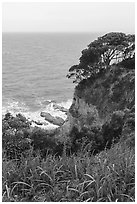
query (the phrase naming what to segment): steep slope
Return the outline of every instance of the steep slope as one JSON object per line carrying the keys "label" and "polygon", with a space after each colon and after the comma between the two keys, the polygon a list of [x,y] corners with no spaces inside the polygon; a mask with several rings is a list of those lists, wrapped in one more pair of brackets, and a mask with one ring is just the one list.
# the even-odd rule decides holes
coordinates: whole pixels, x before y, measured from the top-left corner
{"label": "steep slope", "polygon": [[109,70],[103,75],[94,80],[95,79],[89,78],[88,80],[84,80],[76,87],[75,91],[72,105],[69,111],[70,112],[70,116],[69,117],[73,120],[72,124],[76,126],[80,129],[84,126],[95,125],[100,122],[101,123],[103,123],[108,120],[113,112],[118,110],[123,111],[130,111],[133,107],[135,102],[134,93],[134,70],[127,70],[123,68],[121,68],[117,66],[112,66],[110,70]]}
{"label": "steep slope", "polygon": [[134,113],[135,95],[134,90],[135,92],[135,84],[134,86],[135,79],[135,75],[133,67],[127,68],[117,65],[113,66],[104,72],[96,76],[96,78],[91,77],[82,81],[76,86],[73,99],[73,102],[69,110],[68,117],[66,122],[59,130],[59,137],[62,141],[67,138],[72,137],[73,130],[75,129],[75,132],[84,134],[84,130],[93,131],[93,129],[98,129],[104,145],[107,141],[117,137],[118,139],[122,135],[127,138],[127,134],[133,133],[134,129]]}

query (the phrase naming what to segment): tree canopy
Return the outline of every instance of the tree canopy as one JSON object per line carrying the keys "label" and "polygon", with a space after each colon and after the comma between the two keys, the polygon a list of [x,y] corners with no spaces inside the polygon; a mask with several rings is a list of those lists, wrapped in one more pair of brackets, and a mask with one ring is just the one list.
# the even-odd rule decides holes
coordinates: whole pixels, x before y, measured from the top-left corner
{"label": "tree canopy", "polygon": [[135,57],[135,35],[120,33],[116,32],[112,32],[110,33],[103,35],[105,36],[100,37],[89,44],[87,48],[82,51],[82,55],[79,59],[79,64],[77,65],[73,65],[69,70],[69,74],[66,76],[69,78],[75,77],[73,82],[78,82],[82,80],[98,73],[103,70],[107,69],[108,68],[114,63],[116,64],[122,61],[127,59],[131,59]]}

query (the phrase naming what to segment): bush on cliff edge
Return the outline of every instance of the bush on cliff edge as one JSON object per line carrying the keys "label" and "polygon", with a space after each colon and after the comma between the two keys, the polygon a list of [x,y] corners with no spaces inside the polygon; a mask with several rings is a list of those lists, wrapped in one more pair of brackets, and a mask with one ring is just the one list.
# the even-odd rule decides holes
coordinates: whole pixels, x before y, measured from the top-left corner
{"label": "bush on cliff edge", "polygon": [[69,78],[74,78],[74,83],[79,83],[81,80],[89,78],[89,77],[96,78],[96,76],[101,74],[113,64],[113,63],[118,64],[118,63],[123,61],[122,65],[126,66],[128,68],[132,66],[133,68],[134,66],[135,54],[135,35],[127,35],[123,33],[116,32],[112,32],[104,35],[105,36],[100,37],[89,44],[87,49],[84,49],[81,56],[79,60],[80,61],[78,65],[73,65],[69,70],[69,74],[66,76]]}

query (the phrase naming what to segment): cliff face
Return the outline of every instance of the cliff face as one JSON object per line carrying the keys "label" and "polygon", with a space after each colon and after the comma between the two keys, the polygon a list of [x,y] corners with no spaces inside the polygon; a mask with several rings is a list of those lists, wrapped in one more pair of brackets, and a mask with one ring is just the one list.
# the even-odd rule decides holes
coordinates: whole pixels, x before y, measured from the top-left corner
{"label": "cliff face", "polygon": [[[71,131],[75,128],[80,132],[85,128],[90,130],[95,127],[99,127],[103,132],[105,125],[109,123],[109,129],[110,126],[114,129],[119,131],[120,129],[123,131],[123,127],[125,127],[127,122],[126,122],[130,117],[134,115],[135,94],[134,91],[135,91],[134,82],[135,78],[134,73],[134,69],[127,69],[117,66],[112,66],[109,70],[104,73],[96,78],[90,78],[82,81],[76,86],[73,99],[73,102],[69,110],[68,118],[65,124],[61,127],[60,132],[61,137],[65,135],[69,135]],[[101,134],[107,135],[105,132]]]}
{"label": "cliff face", "polygon": [[135,102],[134,93],[135,89],[134,88],[134,70],[127,70],[123,68],[113,66],[110,70],[107,71],[104,75],[100,76],[96,79],[89,79],[81,82],[75,89],[75,91],[72,106],[70,107],[68,120],[70,120],[70,128],[74,127],[75,125],[78,129],[80,131],[82,127],[88,126],[89,127],[103,124],[110,119],[113,112],[117,111],[130,112],[130,111],[133,107]]}
{"label": "cliff face", "polygon": [[75,90],[73,101],[72,105],[69,111],[68,121],[70,122],[70,128],[71,130],[74,126],[78,129],[79,133],[83,127],[87,127],[99,125],[101,123],[101,119],[99,118],[99,114],[97,109],[95,104],[94,106],[91,101],[91,103],[88,103],[86,102],[84,97],[82,98],[78,95],[77,94],[77,90]]}

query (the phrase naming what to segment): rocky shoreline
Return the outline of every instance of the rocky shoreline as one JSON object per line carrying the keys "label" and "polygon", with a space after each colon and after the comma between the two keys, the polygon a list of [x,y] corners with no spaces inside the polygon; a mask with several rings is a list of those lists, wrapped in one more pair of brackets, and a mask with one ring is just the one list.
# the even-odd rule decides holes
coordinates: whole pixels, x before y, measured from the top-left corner
{"label": "rocky shoreline", "polygon": [[[66,120],[68,114],[69,108],[65,108],[65,107],[59,105],[52,101],[47,104],[47,106],[52,106],[52,107],[55,111],[55,113],[50,113],[49,110],[47,110],[39,111],[35,117],[29,117],[27,113],[18,112],[13,114],[12,112],[8,111],[6,111],[12,114],[10,115],[14,115],[13,116],[18,114],[27,119],[30,123],[32,127],[38,127],[42,129],[55,129],[63,125]],[[4,118],[6,114],[5,112],[2,117]]]}

